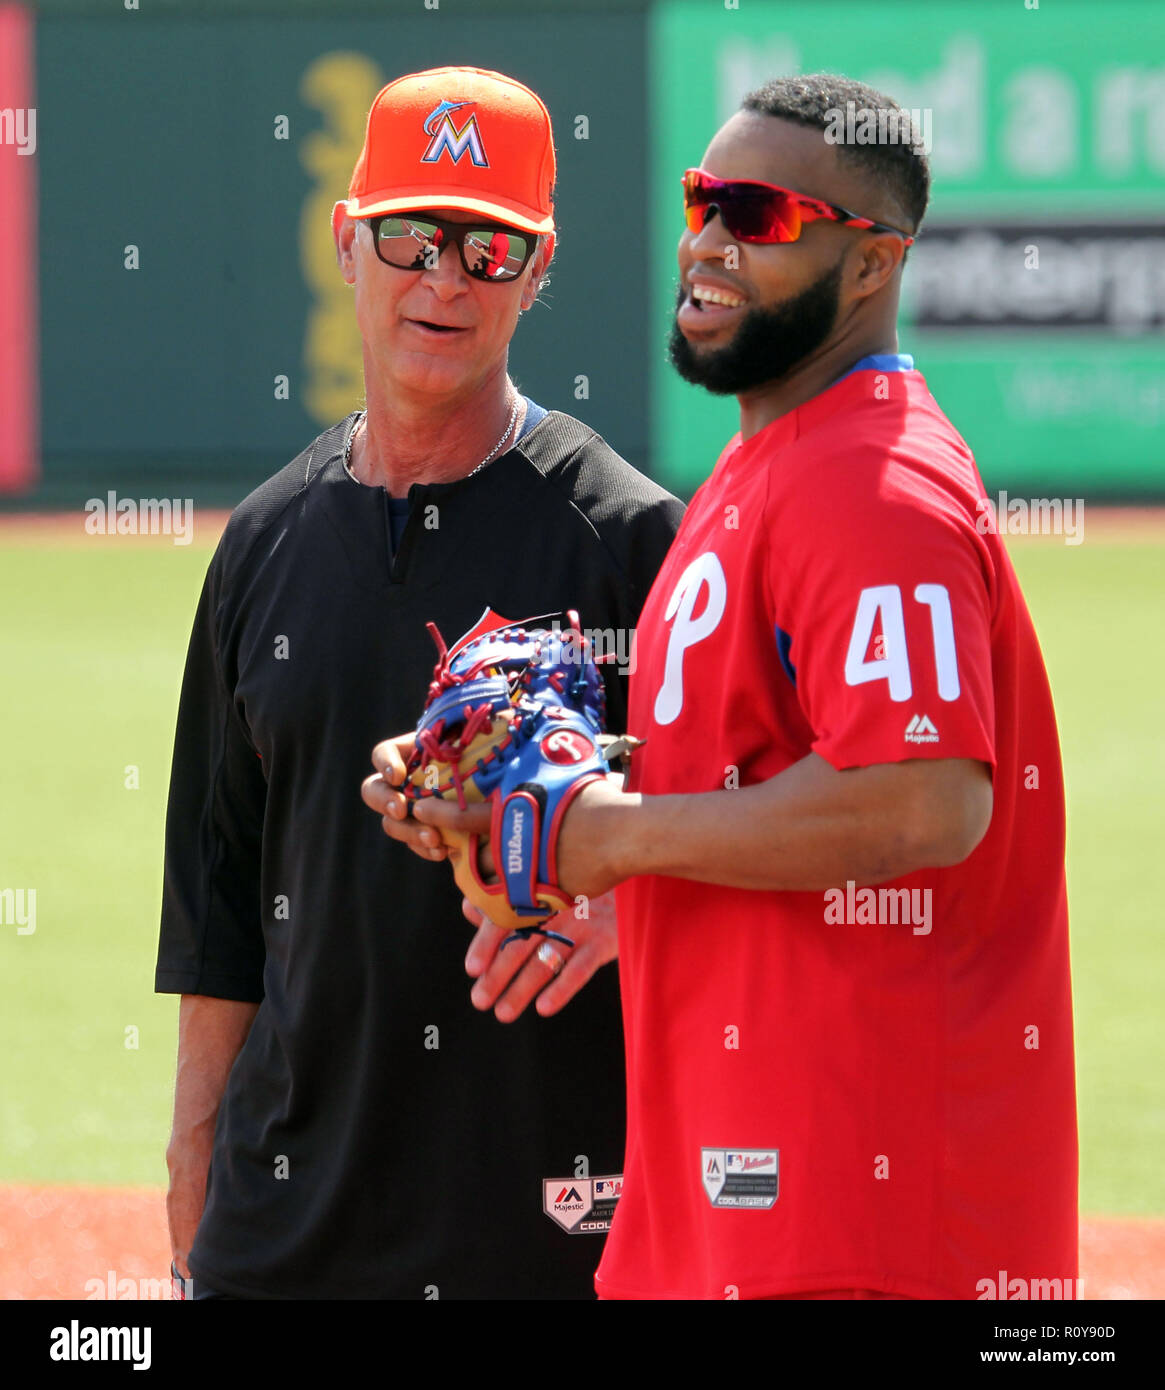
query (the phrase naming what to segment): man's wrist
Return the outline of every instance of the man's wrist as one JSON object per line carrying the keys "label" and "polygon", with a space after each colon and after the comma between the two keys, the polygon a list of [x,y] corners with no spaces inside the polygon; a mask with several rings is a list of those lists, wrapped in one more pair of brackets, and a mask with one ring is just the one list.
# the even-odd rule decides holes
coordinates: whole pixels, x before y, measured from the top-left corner
{"label": "man's wrist", "polygon": [[183,1275],[179,1269],[176,1260],[172,1258],[171,1267],[171,1275],[172,1297],[173,1301],[182,1301],[193,1300],[193,1280],[189,1273]]}
{"label": "man's wrist", "polygon": [[643,796],[639,793],[620,792],[617,796],[611,798],[601,807],[598,826],[602,848],[601,857],[603,876],[611,888],[638,873],[651,872],[642,861],[639,843],[643,820]]}

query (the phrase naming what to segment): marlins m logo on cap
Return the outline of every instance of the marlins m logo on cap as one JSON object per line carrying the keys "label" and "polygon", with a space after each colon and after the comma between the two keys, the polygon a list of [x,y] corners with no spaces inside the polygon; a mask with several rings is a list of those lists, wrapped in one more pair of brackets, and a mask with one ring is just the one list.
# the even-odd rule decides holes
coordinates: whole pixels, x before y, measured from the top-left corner
{"label": "marlins m logo on cap", "polygon": [[523,84],[498,72],[470,67],[445,67],[403,76],[384,86],[371,104],[364,142],[350,181],[345,211],[351,218],[369,218],[391,213],[449,209],[476,215],[538,235],[554,233],[553,190],[556,169],[550,115],[541,99]]}
{"label": "marlins m logo on cap", "polygon": [[432,136],[430,143],[422,157],[422,163],[437,163],[443,151],[447,151],[455,165],[468,148],[474,166],[489,168],[475,114],[471,114],[459,131],[455,126],[450,113],[464,106],[476,104],[468,101],[452,102],[442,99],[425,120],[423,127],[425,133]]}

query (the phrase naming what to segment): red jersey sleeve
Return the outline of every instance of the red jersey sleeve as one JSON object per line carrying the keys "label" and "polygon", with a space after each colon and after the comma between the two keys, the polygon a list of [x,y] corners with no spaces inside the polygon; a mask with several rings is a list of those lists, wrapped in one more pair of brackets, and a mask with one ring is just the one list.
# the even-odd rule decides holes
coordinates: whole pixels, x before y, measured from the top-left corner
{"label": "red jersey sleeve", "polygon": [[813,735],[811,749],[838,769],[919,758],[973,758],[995,766],[995,730],[990,640],[997,585],[991,556],[975,526],[975,495],[981,488],[969,455],[952,471],[948,445],[942,469],[898,453],[857,447],[777,476],[769,488],[767,535],[782,537],[780,548],[770,546],[767,573],[775,640]]}

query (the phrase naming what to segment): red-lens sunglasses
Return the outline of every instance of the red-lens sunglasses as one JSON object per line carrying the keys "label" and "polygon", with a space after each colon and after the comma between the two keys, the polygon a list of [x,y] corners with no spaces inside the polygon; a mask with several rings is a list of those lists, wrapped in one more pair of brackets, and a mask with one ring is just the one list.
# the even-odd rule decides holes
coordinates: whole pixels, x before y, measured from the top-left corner
{"label": "red-lens sunglasses", "polygon": [[894,233],[902,238],[908,248],[915,238],[898,228],[859,216],[841,207],[768,183],[749,181],[725,181],[717,179],[697,167],[685,171],[683,178],[685,217],[687,229],[696,235],[702,230],[713,211],[718,212],[728,232],[738,241],[749,243],[790,243],[798,240],[803,223],[824,219],[860,229]]}

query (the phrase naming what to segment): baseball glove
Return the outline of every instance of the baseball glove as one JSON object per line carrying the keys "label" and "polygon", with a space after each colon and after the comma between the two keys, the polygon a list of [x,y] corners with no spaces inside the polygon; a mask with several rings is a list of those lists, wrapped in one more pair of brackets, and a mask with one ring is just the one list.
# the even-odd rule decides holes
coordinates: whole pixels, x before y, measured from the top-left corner
{"label": "baseball glove", "polygon": [[499,926],[512,928],[504,944],[535,933],[574,945],[569,939],[540,925],[573,904],[556,882],[556,842],[563,815],[580,789],[608,773],[608,755],[623,754],[634,740],[615,740],[604,735],[605,701],[604,686],[576,613],[570,612],[564,629],[504,627],[476,638],[450,655],[436,626],[428,624],[439,655],[408,767],[404,792],[409,800],[455,797],[460,807],[492,800],[489,840],[497,872],[487,877],[481,862],[482,836],[445,828],[441,829],[461,892]]}

